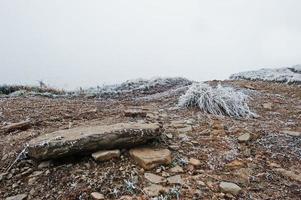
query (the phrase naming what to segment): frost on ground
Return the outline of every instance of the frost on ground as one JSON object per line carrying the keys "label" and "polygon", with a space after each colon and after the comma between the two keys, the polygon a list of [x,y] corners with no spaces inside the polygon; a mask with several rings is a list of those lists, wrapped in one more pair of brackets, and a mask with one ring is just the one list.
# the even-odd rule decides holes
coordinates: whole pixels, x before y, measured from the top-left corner
{"label": "frost on ground", "polygon": [[246,118],[253,117],[255,114],[251,112],[247,104],[249,97],[245,94],[239,91],[237,91],[230,87],[224,87],[220,85],[213,87],[207,84],[203,83],[196,83],[191,86],[184,95],[180,96],[179,101],[179,107],[196,107],[200,108],[203,112],[220,116],[229,116],[239,118]]}
{"label": "frost on ground", "polygon": [[256,142],[259,146],[259,147],[263,148],[268,152],[272,154],[270,158],[282,158],[286,160],[296,159],[297,160],[301,160],[301,138],[299,137],[292,136],[285,134],[279,134],[271,133],[267,135],[266,135]]}
{"label": "frost on ground", "polygon": [[127,94],[137,92],[143,93],[147,93],[151,90],[156,89],[160,90],[160,88],[163,88],[164,90],[172,88],[176,86],[184,86],[189,85],[193,82],[189,80],[184,78],[178,77],[174,77],[176,78],[158,78],[148,79],[150,80],[143,79],[129,80],[120,84],[109,85],[99,86],[95,88],[90,88],[86,90],[80,91],[83,93],[89,95],[94,95],[98,97],[116,97],[123,94]]}
{"label": "frost on ground", "polygon": [[259,80],[264,81],[279,82],[291,84],[301,84],[301,65],[297,65],[287,68],[269,69],[266,68],[254,71],[249,71],[237,73],[230,76],[230,79],[235,80],[240,80],[244,79],[247,80]]}

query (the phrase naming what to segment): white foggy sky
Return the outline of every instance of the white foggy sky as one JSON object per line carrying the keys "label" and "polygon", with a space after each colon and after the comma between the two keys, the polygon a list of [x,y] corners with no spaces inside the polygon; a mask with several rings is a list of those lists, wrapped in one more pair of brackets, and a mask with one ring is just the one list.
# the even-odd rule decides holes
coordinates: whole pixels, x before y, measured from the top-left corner
{"label": "white foggy sky", "polygon": [[181,76],[196,80],[224,79],[233,73],[241,71],[266,67],[276,67],[289,66],[301,63],[301,0],[156,0],[116,0],[112,1],[96,0],[0,0],[0,84],[11,83],[36,84],[38,80],[43,80],[51,86],[73,88],[81,86],[85,87],[105,83],[114,83],[135,78],[149,78],[159,76]]}

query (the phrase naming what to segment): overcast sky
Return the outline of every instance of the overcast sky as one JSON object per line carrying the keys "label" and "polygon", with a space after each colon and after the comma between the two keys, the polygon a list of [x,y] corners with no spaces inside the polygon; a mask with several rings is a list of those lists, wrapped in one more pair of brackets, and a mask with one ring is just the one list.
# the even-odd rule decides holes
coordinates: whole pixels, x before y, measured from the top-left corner
{"label": "overcast sky", "polygon": [[265,67],[275,67],[290,66],[301,62],[301,0],[156,0],[56,0],[0,0],[0,84],[9,83],[37,84],[37,80],[43,80],[52,86],[70,88],[93,86],[105,83],[114,83],[139,77],[146,78],[161,76],[181,76],[196,80],[225,79],[232,73]]}

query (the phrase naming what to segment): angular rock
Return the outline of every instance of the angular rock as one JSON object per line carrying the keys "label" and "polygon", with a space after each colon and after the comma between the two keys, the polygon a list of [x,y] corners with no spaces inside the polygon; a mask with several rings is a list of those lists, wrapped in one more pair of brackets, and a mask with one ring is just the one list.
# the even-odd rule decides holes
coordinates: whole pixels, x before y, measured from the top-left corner
{"label": "angular rock", "polygon": [[177,165],[176,166],[170,169],[169,171],[173,173],[183,173],[184,172],[183,168]]}
{"label": "angular rock", "polygon": [[24,121],[22,121],[17,123],[13,123],[5,126],[0,129],[3,130],[5,132],[11,132],[17,130],[25,130],[29,128],[30,128],[31,124],[32,123],[28,120]]}
{"label": "angular rock", "polygon": [[248,142],[251,138],[251,134],[249,133],[245,133],[243,134],[238,137],[238,141],[241,142]]}
{"label": "angular rock", "polygon": [[40,160],[55,158],[76,154],[86,154],[96,150],[100,150],[131,147],[145,143],[149,140],[157,137],[161,135],[162,131],[161,127],[157,124],[131,123],[121,123],[119,124],[99,126],[80,127],[64,130],[57,131],[52,133],[43,135],[33,139],[29,142],[28,151],[28,155],[33,158]]}
{"label": "angular rock", "polygon": [[165,178],[155,174],[151,173],[145,173],[144,176],[146,179],[152,183],[153,183],[157,184],[166,182],[166,179]]}
{"label": "angular rock", "polygon": [[28,195],[26,194],[19,194],[14,196],[8,197],[4,200],[22,200],[26,199]]}
{"label": "angular rock", "polygon": [[149,170],[154,168],[157,166],[171,163],[171,152],[167,149],[162,149],[142,148],[135,148],[137,149],[132,149],[130,150],[130,154],[135,161],[142,167],[147,170]]}
{"label": "angular rock", "polygon": [[182,186],[183,182],[183,181],[180,175],[176,175],[174,176],[168,177],[167,180],[169,184],[181,184]]}
{"label": "angular rock", "polygon": [[226,193],[230,193],[234,195],[240,194],[239,193],[241,190],[241,188],[237,185],[233,183],[229,182],[221,182],[219,185],[222,191]]}
{"label": "angular rock", "polygon": [[99,151],[92,154],[92,157],[97,161],[102,161],[111,160],[111,159],[120,157],[120,150],[102,150],[104,151]]}
{"label": "angular rock", "polygon": [[91,197],[95,200],[104,200],[105,198],[103,194],[97,192],[93,192],[92,194],[91,192]]}
{"label": "angular rock", "polygon": [[161,185],[151,184],[153,185],[151,185],[147,187],[143,188],[143,191],[150,197],[158,196],[163,193],[167,193],[168,192],[168,188],[164,187]]}

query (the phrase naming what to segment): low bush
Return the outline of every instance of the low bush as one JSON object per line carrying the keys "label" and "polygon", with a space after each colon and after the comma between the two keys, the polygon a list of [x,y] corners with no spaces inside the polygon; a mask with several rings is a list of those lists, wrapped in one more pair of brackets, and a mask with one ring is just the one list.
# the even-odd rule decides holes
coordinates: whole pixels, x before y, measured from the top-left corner
{"label": "low bush", "polygon": [[179,107],[198,107],[202,111],[207,113],[216,115],[221,116],[227,116],[239,118],[246,118],[253,117],[255,114],[251,112],[247,104],[249,97],[243,93],[234,89],[230,87],[225,87],[218,85],[215,87],[211,87],[210,85],[203,83],[196,83],[191,85],[187,91],[184,95],[180,96],[179,101]]}

